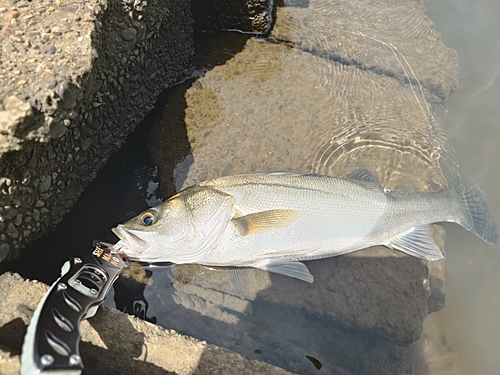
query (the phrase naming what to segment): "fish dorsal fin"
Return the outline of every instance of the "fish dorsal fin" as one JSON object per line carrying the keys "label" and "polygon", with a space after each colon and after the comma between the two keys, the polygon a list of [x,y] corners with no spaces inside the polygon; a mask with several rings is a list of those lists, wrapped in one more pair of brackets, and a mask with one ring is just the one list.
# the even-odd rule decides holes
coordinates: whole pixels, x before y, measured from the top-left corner
{"label": "fish dorsal fin", "polygon": [[290,277],[296,278],[310,283],[314,283],[314,278],[308,269],[306,265],[298,261],[282,261],[284,262],[279,262],[258,266],[258,268],[271,272],[279,274]]}
{"label": "fish dorsal fin", "polygon": [[387,246],[401,251],[407,254],[423,259],[431,261],[437,260],[443,258],[443,256],[440,250],[434,242],[432,228],[429,224],[424,226],[416,227],[410,231],[401,235],[390,241],[390,242]]}
{"label": "fish dorsal fin", "polygon": [[298,211],[294,210],[280,209],[271,210],[254,213],[238,217],[232,219],[231,222],[238,230],[242,236],[245,236],[281,228],[288,226],[298,218]]}
{"label": "fish dorsal fin", "polygon": [[342,178],[352,179],[371,182],[375,183],[380,184],[379,180],[378,179],[372,172],[367,169],[363,168],[359,168],[354,170],[348,174],[347,174]]}

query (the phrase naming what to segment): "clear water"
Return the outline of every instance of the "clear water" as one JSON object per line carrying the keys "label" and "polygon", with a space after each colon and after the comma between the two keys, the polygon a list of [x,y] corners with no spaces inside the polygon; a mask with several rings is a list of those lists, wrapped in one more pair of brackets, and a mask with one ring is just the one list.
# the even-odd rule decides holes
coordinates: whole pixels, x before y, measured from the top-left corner
{"label": "clear water", "polygon": [[[500,216],[500,150],[498,146],[500,139],[500,109],[498,105],[500,97],[500,45],[497,40],[500,33],[500,3],[496,1],[482,0],[467,1],[463,0],[445,1],[432,0],[427,2],[427,13],[434,21],[446,44],[458,51],[460,59],[460,89],[453,94],[447,104],[449,111],[446,123],[447,134],[460,159],[461,168],[474,176],[487,196],[490,208],[498,221]],[[451,225],[446,227],[447,239],[446,279],[444,288],[447,298],[445,309],[435,314],[435,325],[428,331],[436,333],[436,325],[454,354],[454,361],[462,374],[495,374],[500,366],[500,360],[497,351],[500,328],[496,322],[500,313],[500,301],[497,297],[500,286],[498,267],[500,263],[500,246],[490,247]]]}

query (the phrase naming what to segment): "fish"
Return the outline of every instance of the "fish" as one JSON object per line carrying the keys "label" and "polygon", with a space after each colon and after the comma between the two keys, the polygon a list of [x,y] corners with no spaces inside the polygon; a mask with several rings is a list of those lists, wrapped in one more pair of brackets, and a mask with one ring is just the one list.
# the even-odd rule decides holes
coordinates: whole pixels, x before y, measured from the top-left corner
{"label": "fish", "polygon": [[443,222],[457,223],[489,244],[498,243],[498,229],[479,188],[472,180],[459,175],[445,188],[438,192],[426,192],[395,190],[383,187],[373,173],[366,169],[357,169],[342,177],[286,172],[259,173],[227,176],[202,182],[185,189],[159,205],[146,210],[136,217],[111,229],[118,238],[123,254],[133,261],[185,264],[194,263],[207,266],[219,266],[238,269],[256,268],[311,282],[314,278],[303,261],[337,256],[373,246],[382,245],[428,261],[440,260],[443,256],[433,239],[432,224]]}

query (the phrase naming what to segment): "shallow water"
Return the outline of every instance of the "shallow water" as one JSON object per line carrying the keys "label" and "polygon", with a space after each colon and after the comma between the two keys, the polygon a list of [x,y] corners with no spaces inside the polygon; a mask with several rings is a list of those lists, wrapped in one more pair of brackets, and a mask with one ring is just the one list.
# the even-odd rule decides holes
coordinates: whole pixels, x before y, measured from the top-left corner
{"label": "shallow water", "polygon": [[[429,16],[436,22],[436,27],[447,45],[458,51],[460,59],[460,89],[453,94],[447,104],[449,110],[446,127],[451,144],[457,152],[462,169],[473,175],[487,196],[490,208],[498,222],[500,218],[500,156],[500,127],[498,121],[500,117],[500,79],[499,75],[500,47],[497,40],[500,33],[500,5],[497,1],[481,0],[467,1],[463,0],[443,1],[432,0],[427,3]],[[463,374],[496,374],[500,365],[500,359],[497,351],[500,328],[497,322],[500,311],[500,302],[498,295],[500,280],[498,269],[500,262],[500,246],[492,247],[477,241],[466,233],[451,225],[446,227],[447,239],[446,279],[444,289],[447,299],[445,308],[434,315],[450,349],[455,353],[456,364]]]}
{"label": "shallow water", "polygon": [[[449,95],[453,88],[454,58],[435,43],[427,44],[436,34],[419,23],[422,19],[400,9],[387,20],[385,5],[374,1],[346,3],[339,9],[324,1],[288,1],[278,9],[278,18],[289,10],[295,11],[292,24],[276,22],[270,40],[257,40],[242,36],[219,36],[199,42],[198,51],[199,78],[173,88],[158,104],[158,112],[165,111],[151,133],[149,144],[151,159],[161,161],[159,178],[164,197],[198,180],[226,174],[281,169],[339,175],[362,165],[375,171],[384,183],[395,188],[438,190],[457,168],[474,176],[485,192],[495,217],[500,218],[499,173],[499,153],[498,102],[500,91],[498,60],[500,50],[496,44],[498,9],[495,1],[429,0],[427,13],[448,46],[458,51],[460,59],[460,89]],[[498,249],[485,244],[457,226],[448,225],[447,230],[445,276],[446,308],[427,317],[424,338],[407,348],[393,341],[403,341],[400,331],[386,332],[372,321],[383,316],[402,327],[411,319],[399,321],[387,302],[388,294],[404,293],[417,314],[426,314],[426,307],[419,306],[422,272],[414,259],[367,252],[357,257],[341,257],[308,263],[318,282],[312,285],[263,272],[253,297],[246,301],[233,290],[226,272],[188,266],[128,270],[133,277],[122,277],[106,303],[156,323],[300,373],[337,373],[492,374],[500,366],[495,341],[500,335],[496,321],[500,308],[495,292],[500,286]],[[66,257],[86,252],[94,237],[113,240],[108,229],[145,205],[148,198],[161,197],[160,191],[145,193],[157,170],[146,162],[145,134],[130,141],[87,192],[52,236],[34,245],[30,256],[47,247],[58,250],[49,269],[37,266],[23,272],[25,276],[52,282]],[[412,273],[403,289],[381,292],[370,276],[379,271],[388,281],[379,285],[390,286],[390,278],[402,270]],[[355,49],[340,48],[355,33]],[[351,15],[361,15],[362,23],[341,21]],[[110,174],[117,169],[131,171],[126,179],[120,173]],[[418,59],[430,49],[434,59]],[[351,329],[355,326],[372,328],[368,333]],[[170,140],[163,144],[160,133],[168,133]],[[395,36],[390,29],[410,29]],[[439,69],[443,62],[451,64],[447,69]],[[168,163],[161,152],[159,148],[166,149]],[[81,228],[82,217],[89,224]],[[348,284],[344,294],[336,293]]]}

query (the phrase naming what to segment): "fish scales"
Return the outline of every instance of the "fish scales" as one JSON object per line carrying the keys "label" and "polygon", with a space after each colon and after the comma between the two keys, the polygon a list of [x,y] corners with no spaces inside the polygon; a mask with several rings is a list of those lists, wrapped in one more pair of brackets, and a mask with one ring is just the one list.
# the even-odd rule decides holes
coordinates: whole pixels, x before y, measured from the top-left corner
{"label": "fish scales", "polygon": [[459,176],[448,187],[436,193],[385,190],[372,173],[363,169],[358,169],[343,177],[333,177],[282,172],[229,176],[203,182],[181,192],[160,205],[145,211],[137,217],[112,229],[123,247],[123,252],[133,260],[181,263],[196,263],[213,266],[255,267],[312,282],[313,278],[301,260],[316,259],[339,255],[376,245],[384,245],[426,260],[442,259],[442,254],[433,241],[430,224],[445,221],[458,223],[485,241],[491,243],[498,242],[498,230],[481,193],[473,181]]}

